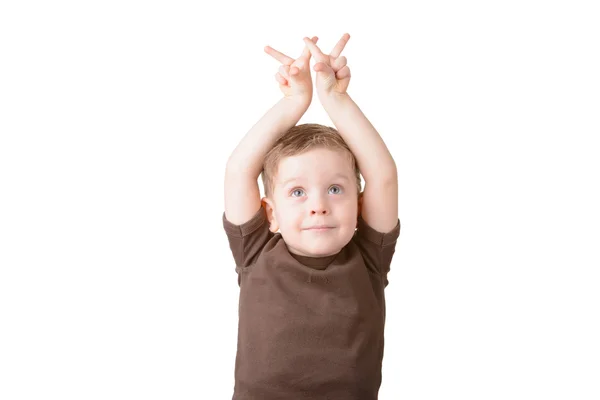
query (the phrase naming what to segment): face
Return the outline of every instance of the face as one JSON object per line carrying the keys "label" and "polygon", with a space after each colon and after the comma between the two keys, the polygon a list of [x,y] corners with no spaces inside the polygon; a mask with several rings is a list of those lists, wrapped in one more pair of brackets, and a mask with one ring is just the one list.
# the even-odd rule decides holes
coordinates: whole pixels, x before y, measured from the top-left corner
{"label": "face", "polygon": [[264,199],[273,233],[279,230],[290,252],[303,256],[321,257],[337,254],[351,239],[356,228],[358,212],[358,197],[355,174],[350,162],[343,152],[324,149],[314,149],[300,155],[285,158],[280,161],[277,176],[275,177],[273,199]]}

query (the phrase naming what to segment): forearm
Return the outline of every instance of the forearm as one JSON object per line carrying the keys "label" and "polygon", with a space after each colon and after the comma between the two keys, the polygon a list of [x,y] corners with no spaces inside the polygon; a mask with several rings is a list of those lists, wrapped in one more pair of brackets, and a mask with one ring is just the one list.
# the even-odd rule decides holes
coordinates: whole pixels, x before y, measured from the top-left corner
{"label": "forearm", "polygon": [[274,144],[284,133],[297,124],[297,123],[306,111],[311,101],[295,99],[284,97],[269,110],[250,130],[242,139],[230,156],[227,163],[227,168],[239,170],[241,169],[258,178],[262,169],[264,157]]}
{"label": "forearm", "polygon": [[397,171],[395,163],[382,138],[357,105],[347,93],[342,95],[332,95],[320,100],[323,106],[336,128],[347,144],[355,157],[366,182],[372,182],[393,179],[397,179]]}

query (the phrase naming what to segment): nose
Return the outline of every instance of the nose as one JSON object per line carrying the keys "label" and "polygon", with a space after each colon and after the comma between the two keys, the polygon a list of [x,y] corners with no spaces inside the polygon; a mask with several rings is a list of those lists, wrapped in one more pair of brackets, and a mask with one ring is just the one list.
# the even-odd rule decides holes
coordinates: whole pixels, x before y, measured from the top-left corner
{"label": "nose", "polygon": [[310,214],[313,215],[328,215],[329,213],[329,209],[325,201],[324,201],[320,197],[315,199],[315,201],[311,204],[310,209]]}

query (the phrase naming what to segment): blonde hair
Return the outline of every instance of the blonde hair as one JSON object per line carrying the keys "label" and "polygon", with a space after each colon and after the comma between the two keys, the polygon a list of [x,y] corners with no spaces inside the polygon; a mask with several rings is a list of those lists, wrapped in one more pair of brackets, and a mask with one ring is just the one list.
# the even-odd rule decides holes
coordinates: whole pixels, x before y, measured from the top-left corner
{"label": "blonde hair", "polygon": [[357,162],[349,147],[335,128],[313,123],[308,123],[295,126],[290,129],[276,141],[272,149],[266,154],[263,165],[263,169],[261,173],[263,185],[266,197],[272,198],[275,185],[274,179],[278,171],[279,162],[284,158],[302,154],[310,150],[321,148],[344,152],[355,172],[357,188],[357,193],[361,193],[361,182],[360,173]]}

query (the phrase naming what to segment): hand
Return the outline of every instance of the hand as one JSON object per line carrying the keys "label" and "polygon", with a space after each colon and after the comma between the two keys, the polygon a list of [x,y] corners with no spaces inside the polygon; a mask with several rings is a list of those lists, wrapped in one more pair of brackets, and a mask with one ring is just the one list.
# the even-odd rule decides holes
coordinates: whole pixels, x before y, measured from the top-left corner
{"label": "hand", "polygon": [[340,55],[350,37],[347,33],[343,35],[329,55],[325,55],[313,42],[306,37],[303,39],[314,58],[316,62],[313,68],[317,73],[316,85],[318,94],[320,98],[325,95],[336,94],[345,94],[349,84],[351,74],[347,65],[347,61],[346,57]]}
{"label": "hand", "polygon": [[[280,89],[286,98],[295,98],[311,101],[313,91],[312,84],[312,80],[310,72],[310,61],[311,53],[308,47],[305,47],[301,55],[295,60],[276,50],[267,45],[264,49],[266,53],[283,63],[275,77],[279,85]],[[316,36],[310,40],[307,38],[306,40],[314,45],[318,40]]]}

